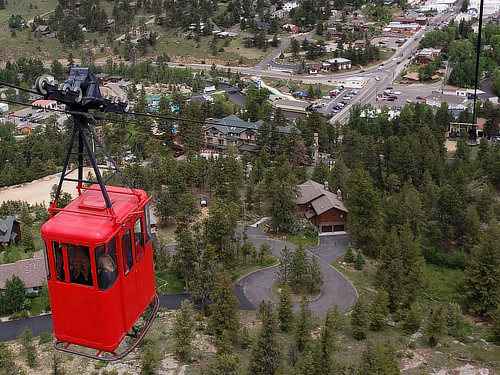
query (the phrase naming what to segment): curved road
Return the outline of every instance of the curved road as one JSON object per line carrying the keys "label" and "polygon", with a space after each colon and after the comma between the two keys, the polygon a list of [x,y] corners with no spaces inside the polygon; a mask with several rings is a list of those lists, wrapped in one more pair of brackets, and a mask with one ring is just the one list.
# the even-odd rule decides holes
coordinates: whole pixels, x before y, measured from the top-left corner
{"label": "curved road", "polygon": [[[320,245],[309,251],[319,258],[324,280],[321,296],[310,304],[311,310],[318,315],[324,315],[332,305],[336,305],[343,311],[347,311],[356,301],[357,293],[351,284],[337,271],[329,265],[333,260],[344,253],[349,240],[347,236],[337,236],[333,237],[320,237]],[[258,271],[243,278],[234,287],[237,296],[242,310],[254,310],[264,300],[272,299],[273,294],[272,289],[276,276],[278,268],[274,267]],[[10,321],[0,323],[0,342],[14,340],[28,327],[36,337],[43,332],[52,331],[52,320],[49,314]],[[271,247],[273,255],[278,256],[285,245],[291,248],[296,248],[293,244],[271,238],[257,228],[248,227],[246,231],[248,238],[256,247],[260,247],[263,243],[268,243]],[[174,295],[160,295],[160,306],[169,309],[177,309],[183,300],[189,298],[189,294],[178,294]]]}
{"label": "curved road", "polygon": [[[324,282],[319,297],[310,303],[310,308],[316,315],[323,316],[334,305],[338,306],[341,311],[348,311],[353,305],[357,298],[357,292],[350,282],[339,272],[329,265],[331,262],[345,253],[349,240],[348,235],[338,235],[334,236],[320,236],[320,246],[307,250],[319,259]],[[277,280],[278,275],[278,266],[264,269],[251,274],[238,281],[236,285],[236,290],[238,295],[244,295],[252,305],[257,306],[263,301],[277,299],[272,289],[274,284]],[[281,240],[271,239],[264,233],[256,228],[247,228],[248,239],[256,246],[260,246],[264,241],[271,245],[272,252],[274,256],[279,256],[282,249],[286,246],[293,249],[295,245]]]}

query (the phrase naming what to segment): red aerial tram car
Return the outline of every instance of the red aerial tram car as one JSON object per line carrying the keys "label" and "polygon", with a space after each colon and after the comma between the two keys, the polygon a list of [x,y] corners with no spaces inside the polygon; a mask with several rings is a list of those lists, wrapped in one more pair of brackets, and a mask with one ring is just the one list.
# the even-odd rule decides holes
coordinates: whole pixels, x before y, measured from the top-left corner
{"label": "red aerial tram car", "polygon": [[[138,334],[134,326],[149,305],[158,306],[153,267],[153,253],[149,221],[148,196],[143,190],[106,186],[113,208],[107,208],[98,184],[83,190],[81,195],[54,215],[42,226],[41,233],[47,249],[48,271],[48,287],[53,316],[54,334],[57,340],[56,348],[74,353],[69,345],[77,345],[97,350],[97,355],[86,355],[106,360],[102,353],[111,353],[111,359],[115,360],[127,354],[132,348],[119,355],[114,352],[129,332],[137,341],[141,340],[153,318],[145,319],[145,326]],[[151,310],[151,316],[157,312]]]}
{"label": "red aerial tram car", "polygon": [[[59,183],[49,210],[51,217],[42,226],[41,233],[45,244],[48,269],[48,287],[51,304],[56,349],[67,352],[105,361],[117,360],[124,357],[139,344],[150,327],[159,306],[155,283],[152,241],[150,230],[149,197],[143,190],[106,185],[87,137],[95,138],[93,127],[95,119],[91,111],[125,113],[126,103],[116,103],[102,97],[96,77],[86,68],[71,67],[68,79],[61,87],[44,76],[37,79],[35,86],[39,95],[65,105],[73,120],[71,135]],[[77,182],[78,197],[64,208],[58,208],[58,201],[64,181]],[[83,179],[85,155],[92,167],[97,183]],[[78,179],[68,178],[71,156],[75,156],[78,174]]]}

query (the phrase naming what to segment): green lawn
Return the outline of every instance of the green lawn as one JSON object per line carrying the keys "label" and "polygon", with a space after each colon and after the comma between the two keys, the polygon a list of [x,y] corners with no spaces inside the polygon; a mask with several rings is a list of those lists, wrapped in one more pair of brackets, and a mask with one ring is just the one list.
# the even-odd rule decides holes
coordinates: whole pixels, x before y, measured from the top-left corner
{"label": "green lawn", "polygon": [[[236,64],[241,57],[244,62],[249,64],[254,63],[261,59],[265,54],[265,52],[251,48],[247,48],[243,46],[241,38],[236,38],[232,40],[222,40],[218,41],[217,46],[218,52],[213,56],[210,48],[211,36],[202,37],[199,42],[193,39],[186,39],[182,33],[178,33],[161,31],[161,35],[156,46],[157,53],[165,53],[171,57],[183,58],[188,62],[195,62],[199,63],[203,61],[207,62],[211,60],[220,60],[232,64]],[[222,47],[223,51],[219,51]]]}
{"label": "green lawn", "polygon": [[425,294],[425,298],[432,301],[451,302],[455,302],[460,303],[462,299],[462,295],[460,292],[460,286],[464,278],[464,273],[462,270],[440,267],[430,264],[426,264],[424,268],[424,279],[426,283]]}
{"label": "green lawn", "polygon": [[294,235],[288,235],[286,239],[297,246],[301,246],[305,248],[309,248],[314,247],[318,245],[318,237],[317,235],[303,234],[298,234]]}
{"label": "green lawn", "polygon": [[156,272],[156,279],[158,292],[162,294],[171,294],[180,293],[184,292],[184,281],[177,276],[173,273],[165,271],[161,272]]}
{"label": "green lawn", "polygon": [[43,302],[42,297],[38,296],[36,297],[31,299],[30,313],[32,317],[40,314],[43,312]]}
{"label": "green lawn", "polygon": [[6,9],[0,10],[0,25],[1,30],[6,30],[8,27],[7,22],[11,14],[18,14],[24,17],[26,21],[28,21],[33,18],[37,15],[41,15],[49,11],[54,10],[59,0],[9,0]]}
{"label": "green lawn", "polygon": [[256,264],[250,265],[243,265],[238,267],[232,271],[231,272],[231,277],[233,281],[235,281],[241,277],[247,274],[262,268],[268,267],[279,264],[279,259],[273,256],[268,256],[264,261],[262,264],[254,265]]}
{"label": "green lawn", "polygon": [[0,252],[0,264],[11,263],[15,262],[19,260],[26,259],[32,257],[33,253],[29,252],[25,252],[23,246],[13,245]]}

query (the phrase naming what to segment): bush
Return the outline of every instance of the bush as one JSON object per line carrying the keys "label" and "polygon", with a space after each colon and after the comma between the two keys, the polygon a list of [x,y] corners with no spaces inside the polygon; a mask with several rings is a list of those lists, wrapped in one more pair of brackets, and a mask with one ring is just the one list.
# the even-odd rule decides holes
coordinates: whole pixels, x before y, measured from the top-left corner
{"label": "bush", "polygon": [[16,364],[15,363],[13,354],[7,345],[3,343],[0,343],[0,369],[2,369],[3,370],[5,374],[14,374],[18,372],[18,369]]}
{"label": "bush", "polygon": [[147,342],[143,347],[141,362],[141,374],[146,375],[151,375],[155,374],[158,367],[161,359],[161,355],[158,348],[156,344],[151,342]]}
{"label": "bush", "polygon": [[356,257],[354,265],[355,269],[359,271],[363,270],[365,264],[365,260],[361,252],[358,252]]}
{"label": "bush", "polygon": [[429,263],[439,266],[457,269],[465,269],[465,254],[462,250],[447,254],[436,248],[431,248],[423,247],[423,255],[426,261]]}
{"label": "bush", "polygon": [[415,303],[410,306],[410,308],[404,312],[402,324],[402,328],[404,332],[408,334],[412,334],[416,332],[420,329],[422,321],[423,314],[421,308],[418,304]]}
{"label": "bush", "polygon": [[344,256],[344,260],[346,263],[353,264],[355,260],[354,252],[352,247],[350,246],[349,246],[346,251],[345,255]]}
{"label": "bush", "polygon": [[447,314],[446,319],[448,334],[456,338],[463,338],[470,334],[472,330],[469,324],[465,320],[459,305],[455,303],[450,303],[447,307]]}
{"label": "bush", "polygon": [[52,339],[52,334],[49,332],[42,332],[39,337],[39,344],[43,344],[51,342],[53,338]]}
{"label": "bush", "polygon": [[37,363],[37,354],[36,349],[33,342],[33,336],[31,330],[27,329],[22,333],[20,338],[21,344],[23,348],[23,353],[26,357],[26,361],[29,367],[32,368],[36,367]]}

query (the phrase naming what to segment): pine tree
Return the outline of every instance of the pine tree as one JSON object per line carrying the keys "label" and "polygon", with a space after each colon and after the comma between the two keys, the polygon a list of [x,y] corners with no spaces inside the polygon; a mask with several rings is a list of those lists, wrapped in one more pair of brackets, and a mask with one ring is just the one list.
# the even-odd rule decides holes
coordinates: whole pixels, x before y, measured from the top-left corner
{"label": "pine tree", "polygon": [[384,326],[389,313],[389,298],[388,293],[384,290],[381,289],[377,291],[377,294],[369,309],[370,329],[374,331],[378,331],[382,330]]}
{"label": "pine tree", "polygon": [[196,241],[193,232],[188,228],[179,228],[176,232],[176,238],[177,242],[176,251],[174,258],[176,270],[185,281],[186,285],[194,275],[192,273],[194,268],[194,264],[197,260],[199,256]]}
{"label": "pine tree", "polygon": [[280,300],[278,311],[279,325],[282,332],[289,332],[293,325],[293,319],[294,317],[292,307],[290,288],[287,284],[284,284],[281,289]]}
{"label": "pine tree", "polygon": [[296,196],[296,177],[286,157],[282,154],[276,161],[273,167],[269,169],[265,177],[265,181],[266,193],[269,204],[272,227],[275,232],[291,232],[294,228],[296,220],[295,215],[296,206],[295,202]]}
{"label": "pine tree", "polygon": [[500,344],[500,305],[499,303],[495,311],[493,312],[492,317],[493,321],[492,332],[492,336],[493,338],[496,343]]}
{"label": "pine tree", "polygon": [[207,370],[206,375],[236,375],[240,374],[240,362],[238,357],[234,354],[220,354],[218,353],[215,357],[210,363]]}
{"label": "pine tree", "polygon": [[258,254],[258,262],[260,265],[264,265],[266,259],[271,256],[271,248],[268,243],[264,243],[260,246]]}
{"label": "pine tree", "polygon": [[492,311],[496,308],[499,296],[500,284],[500,249],[498,245],[500,242],[500,225],[491,223],[486,231],[481,237],[480,243],[474,249],[468,258],[465,271],[464,290],[466,302],[469,309],[473,312],[479,314],[485,314]]}
{"label": "pine tree", "polygon": [[[312,350],[308,347],[300,356],[294,368],[293,375],[310,375],[315,373],[316,366]],[[322,372],[326,375],[328,373]]]}
{"label": "pine tree", "polygon": [[420,329],[422,321],[422,310],[418,303],[414,303],[403,313],[402,329],[408,334],[412,334],[416,332]]}
{"label": "pine tree", "polygon": [[349,245],[344,256],[344,262],[345,262],[349,264],[353,264],[355,260],[354,251],[353,253],[353,248],[350,246]]}
{"label": "pine tree", "polygon": [[430,346],[432,347],[436,346],[441,338],[445,335],[446,331],[446,312],[445,308],[441,305],[435,305],[432,309],[429,316],[425,332],[427,338]]}
{"label": "pine tree", "polygon": [[304,279],[308,274],[308,259],[305,251],[303,247],[299,246],[294,252],[292,256],[291,262],[290,273],[290,285],[295,292],[301,291],[307,286],[304,283]]}
{"label": "pine tree", "polygon": [[296,347],[299,352],[303,352],[310,341],[311,337],[311,313],[308,306],[308,300],[304,297],[301,301],[299,312],[296,321],[294,336],[295,344]]}
{"label": "pine tree", "polygon": [[248,373],[254,375],[275,375],[280,367],[281,355],[278,341],[276,335],[277,324],[270,304],[269,306],[271,310],[263,322],[255,344],[252,350],[249,366]]}
{"label": "pine tree", "polygon": [[23,331],[23,332],[20,338],[21,344],[23,349],[23,353],[26,358],[26,362],[28,367],[32,368],[36,367],[37,363],[37,352],[35,346],[33,342],[33,336],[31,330],[28,328]]}
{"label": "pine tree", "polygon": [[466,324],[460,305],[456,303],[450,303],[446,305],[446,321],[447,331],[448,335],[459,338],[465,337],[465,328]]}
{"label": "pine tree", "polygon": [[363,169],[357,168],[350,177],[348,183],[349,194],[347,198],[347,206],[349,209],[348,223],[351,234],[357,245],[365,254],[372,256],[377,257],[379,252],[380,235],[383,231],[381,230],[382,224],[382,212],[380,196],[367,172]]}
{"label": "pine tree", "polygon": [[209,244],[205,249],[201,258],[201,259],[196,262],[192,274],[196,277],[192,277],[189,281],[188,288],[195,303],[205,310],[210,301],[210,297],[214,289],[217,269],[216,254],[214,247]]}
{"label": "pine tree", "polygon": [[413,237],[409,225],[404,225],[399,234],[395,228],[387,235],[381,254],[381,260],[377,272],[377,284],[389,293],[389,304],[391,311],[396,311],[402,308],[407,308],[416,300],[424,285],[423,276],[423,267],[424,261],[421,254],[420,243]]}
{"label": "pine tree", "polygon": [[189,362],[191,358],[192,348],[192,341],[194,337],[194,313],[192,304],[186,300],[181,303],[181,307],[176,316],[173,333],[175,344],[175,355],[179,361]]}
{"label": "pine tree", "polygon": [[322,328],[319,340],[315,354],[315,374],[333,375],[335,371],[334,353],[338,349],[337,336],[337,332],[340,324],[339,321],[340,316],[337,309],[330,309],[327,314],[324,325]]}
{"label": "pine tree", "polygon": [[35,248],[33,237],[33,229],[31,225],[22,223],[21,226],[21,243],[23,247],[25,252],[32,252],[36,249]]}
{"label": "pine tree", "polygon": [[308,275],[307,280],[308,282],[306,286],[309,293],[319,293],[323,284],[323,279],[320,264],[316,256],[312,256],[308,263]]}
{"label": "pine tree", "polygon": [[360,297],[357,301],[353,309],[351,316],[351,325],[352,333],[353,337],[357,340],[361,340],[365,339],[369,324],[369,318],[367,313],[366,306],[364,300]]}
{"label": "pine tree", "polygon": [[5,284],[5,290],[3,294],[3,308],[6,313],[13,313],[21,311],[23,308],[26,297],[25,292],[25,286],[22,280],[18,276],[13,276],[12,278],[7,280]]}
{"label": "pine tree", "polygon": [[291,278],[292,259],[293,255],[292,251],[286,246],[281,250],[280,259],[280,263],[279,267],[278,276],[280,283],[284,284],[290,282]]}
{"label": "pine tree", "polygon": [[226,274],[221,272],[216,276],[215,287],[211,297],[213,302],[209,309],[210,313],[208,325],[210,330],[218,339],[222,338],[225,329],[230,336],[233,343],[239,329],[238,302],[233,291],[230,277]]}
{"label": "pine tree", "polygon": [[400,375],[399,362],[393,346],[389,343],[368,343],[367,347],[364,353],[363,353],[359,370],[359,374],[382,375]]}
{"label": "pine tree", "polygon": [[155,343],[151,342],[146,342],[146,344],[142,346],[141,367],[141,375],[152,375],[156,374],[160,363],[161,358],[161,354],[158,347]]}
{"label": "pine tree", "polygon": [[356,256],[356,257],[354,265],[355,269],[359,271],[363,270],[365,264],[365,260],[361,252],[358,252]]}

